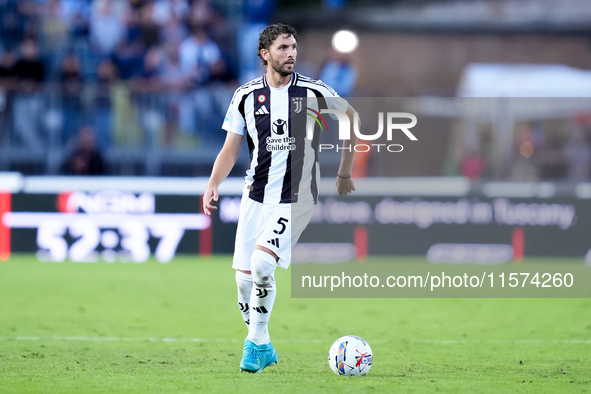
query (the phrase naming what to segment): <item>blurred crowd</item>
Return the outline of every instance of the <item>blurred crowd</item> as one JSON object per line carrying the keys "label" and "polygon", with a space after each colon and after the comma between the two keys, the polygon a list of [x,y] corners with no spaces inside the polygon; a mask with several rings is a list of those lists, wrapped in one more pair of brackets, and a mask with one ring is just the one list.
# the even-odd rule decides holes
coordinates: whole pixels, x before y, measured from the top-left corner
{"label": "blurred crowd", "polygon": [[[0,171],[13,170],[38,174],[122,174],[112,168],[115,161],[140,163],[141,169],[123,171],[127,175],[164,175],[162,168],[167,156],[175,163],[201,161],[201,167],[185,175],[205,175],[225,136],[220,127],[234,88],[264,73],[256,52],[259,33],[270,23],[276,8],[275,0],[0,0]],[[533,122],[516,130],[511,163],[494,160],[494,130],[481,130],[481,142],[465,146],[465,136],[452,140],[441,174],[463,175],[473,180],[485,178],[524,180],[555,179],[591,180],[591,120],[585,118],[559,126],[551,122]],[[331,85],[342,97],[354,96],[358,73],[350,57],[332,50],[319,60],[315,71],[301,61],[298,69]],[[369,155],[358,154],[356,176],[372,176]],[[343,7],[345,1],[322,1],[325,10]],[[40,164],[32,169],[12,164],[35,162]]]}
{"label": "blurred crowd", "polygon": [[138,145],[168,147],[207,144],[212,139],[220,140],[219,127],[235,86],[261,72],[256,53],[256,41],[260,32],[269,20],[274,9],[274,0],[254,0],[236,3],[237,13],[226,10],[225,15],[209,0],[0,0],[0,109],[3,114],[1,126],[10,137],[10,144],[34,151],[41,150],[54,143],[65,145],[76,143],[80,130],[92,127],[99,151],[113,146]]}

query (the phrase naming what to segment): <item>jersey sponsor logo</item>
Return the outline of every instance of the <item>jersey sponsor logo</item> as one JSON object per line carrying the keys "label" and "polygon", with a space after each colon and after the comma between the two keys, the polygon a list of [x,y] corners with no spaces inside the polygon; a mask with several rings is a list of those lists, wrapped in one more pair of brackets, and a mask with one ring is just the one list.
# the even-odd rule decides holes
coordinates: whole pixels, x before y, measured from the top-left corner
{"label": "jersey sponsor logo", "polygon": [[281,119],[277,119],[273,124],[272,128],[274,133],[278,135],[282,135],[285,134],[285,130],[287,125],[287,123],[285,120]]}
{"label": "jersey sponsor logo", "polygon": [[255,115],[265,115],[269,114],[269,112],[266,107],[267,106],[263,105],[255,113]]}
{"label": "jersey sponsor logo", "polygon": [[258,101],[261,103],[265,102],[266,98],[266,96],[262,94],[258,96]]}

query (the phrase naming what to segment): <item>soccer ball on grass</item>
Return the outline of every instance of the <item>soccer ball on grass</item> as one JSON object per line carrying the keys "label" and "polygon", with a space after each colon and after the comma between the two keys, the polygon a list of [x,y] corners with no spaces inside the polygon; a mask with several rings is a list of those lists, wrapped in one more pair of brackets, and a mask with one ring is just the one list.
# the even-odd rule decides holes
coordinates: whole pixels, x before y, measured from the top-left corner
{"label": "soccer ball on grass", "polygon": [[359,337],[351,335],[347,335],[336,340],[330,348],[328,356],[328,361],[331,368],[335,374],[348,376],[365,375],[371,368],[373,360],[373,353],[366,341]]}

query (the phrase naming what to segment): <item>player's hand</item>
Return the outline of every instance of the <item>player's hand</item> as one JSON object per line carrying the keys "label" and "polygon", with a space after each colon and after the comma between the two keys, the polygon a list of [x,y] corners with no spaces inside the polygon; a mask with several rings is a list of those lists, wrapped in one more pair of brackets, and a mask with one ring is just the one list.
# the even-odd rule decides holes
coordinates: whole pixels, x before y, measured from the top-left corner
{"label": "player's hand", "polygon": [[337,191],[339,195],[346,195],[356,190],[352,178],[342,178],[337,176],[336,183]]}
{"label": "player's hand", "polygon": [[213,210],[217,210],[217,207],[212,204],[212,201],[218,201],[218,188],[209,184],[208,184],[202,200],[203,202],[203,210],[205,214],[211,216]]}

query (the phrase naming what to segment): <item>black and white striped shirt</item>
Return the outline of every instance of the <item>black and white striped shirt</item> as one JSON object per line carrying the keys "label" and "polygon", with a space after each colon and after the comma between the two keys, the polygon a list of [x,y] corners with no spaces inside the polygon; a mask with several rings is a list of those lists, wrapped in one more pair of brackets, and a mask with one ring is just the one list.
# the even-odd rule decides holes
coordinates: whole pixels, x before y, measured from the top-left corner
{"label": "black and white striped shirt", "polygon": [[245,179],[250,191],[249,196],[253,200],[264,203],[288,203],[302,201],[317,200],[317,181],[319,177],[318,156],[318,130],[314,128],[314,118],[307,116],[307,107],[317,111],[321,108],[337,109],[345,112],[349,104],[344,99],[334,100],[322,100],[326,98],[339,96],[334,90],[322,82],[294,72],[289,83],[281,88],[274,88],[268,84],[265,76],[260,77],[239,87],[235,92],[222,126],[226,131],[246,136],[251,160]]}

